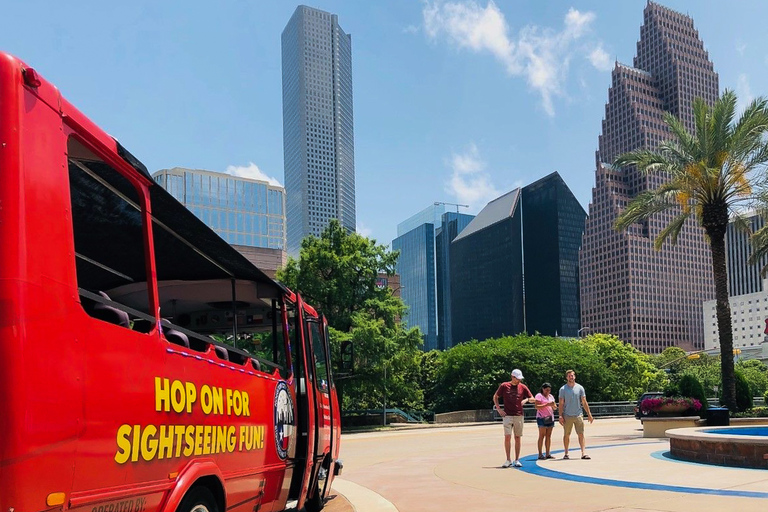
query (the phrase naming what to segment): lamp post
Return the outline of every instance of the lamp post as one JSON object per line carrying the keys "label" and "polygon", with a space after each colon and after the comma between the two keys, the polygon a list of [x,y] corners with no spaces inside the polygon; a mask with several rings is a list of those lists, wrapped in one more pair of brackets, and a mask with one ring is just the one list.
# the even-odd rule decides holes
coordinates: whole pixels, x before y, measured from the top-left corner
{"label": "lamp post", "polygon": [[582,331],[588,330],[592,330],[592,328],[587,326],[580,328],[577,332],[577,336],[580,338],[585,337],[582,335]]}

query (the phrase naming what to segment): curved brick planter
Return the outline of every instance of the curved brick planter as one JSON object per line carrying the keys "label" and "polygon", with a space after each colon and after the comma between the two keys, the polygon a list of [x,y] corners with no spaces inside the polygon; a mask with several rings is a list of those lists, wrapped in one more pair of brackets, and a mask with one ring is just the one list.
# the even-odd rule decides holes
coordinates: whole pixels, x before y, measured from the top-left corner
{"label": "curved brick planter", "polygon": [[768,469],[768,437],[764,436],[744,435],[734,435],[710,433],[707,431],[720,430],[729,430],[739,427],[697,427],[693,428],[680,428],[668,430],[666,434],[670,441],[671,456],[677,459],[730,466]]}

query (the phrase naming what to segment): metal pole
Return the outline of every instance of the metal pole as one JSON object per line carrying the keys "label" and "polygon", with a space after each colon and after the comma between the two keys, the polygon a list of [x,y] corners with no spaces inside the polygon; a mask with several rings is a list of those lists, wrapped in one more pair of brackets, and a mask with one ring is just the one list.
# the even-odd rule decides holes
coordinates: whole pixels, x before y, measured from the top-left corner
{"label": "metal pole", "polygon": [[387,379],[386,372],[386,359],[385,357],[384,366],[384,385],[383,406],[383,426],[386,426],[387,422],[386,396],[387,395],[386,388],[386,377]]}

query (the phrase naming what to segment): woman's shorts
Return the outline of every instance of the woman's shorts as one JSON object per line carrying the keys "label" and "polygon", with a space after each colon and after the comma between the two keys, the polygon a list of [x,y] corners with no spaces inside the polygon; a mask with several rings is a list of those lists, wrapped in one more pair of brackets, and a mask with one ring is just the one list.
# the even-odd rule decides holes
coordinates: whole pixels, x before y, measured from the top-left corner
{"label": "woman's shorts", "polygon": [[553,428],[555,424],[555,422],[550,419],[549,423],[548,421],[543,418],[539,417],[536,418],[537,426],[540,428]]}

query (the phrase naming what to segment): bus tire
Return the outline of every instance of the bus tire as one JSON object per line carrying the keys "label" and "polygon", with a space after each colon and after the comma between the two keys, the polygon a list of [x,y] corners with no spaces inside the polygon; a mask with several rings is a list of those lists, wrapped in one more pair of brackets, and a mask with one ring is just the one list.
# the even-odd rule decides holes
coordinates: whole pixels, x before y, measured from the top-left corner
{"label": "bus tire", "polygon": [[184,497],[177,508],[177,512],[219,512],[215,498],[209,489],[203,486],[198,486],[191,488]]}
{"label": "bus tire", "polygon": [[320,494],[319,488],[316,488],[313,494],[306,500],[305,505],[305,512],[320,512],[324,507],[325,503]]}

